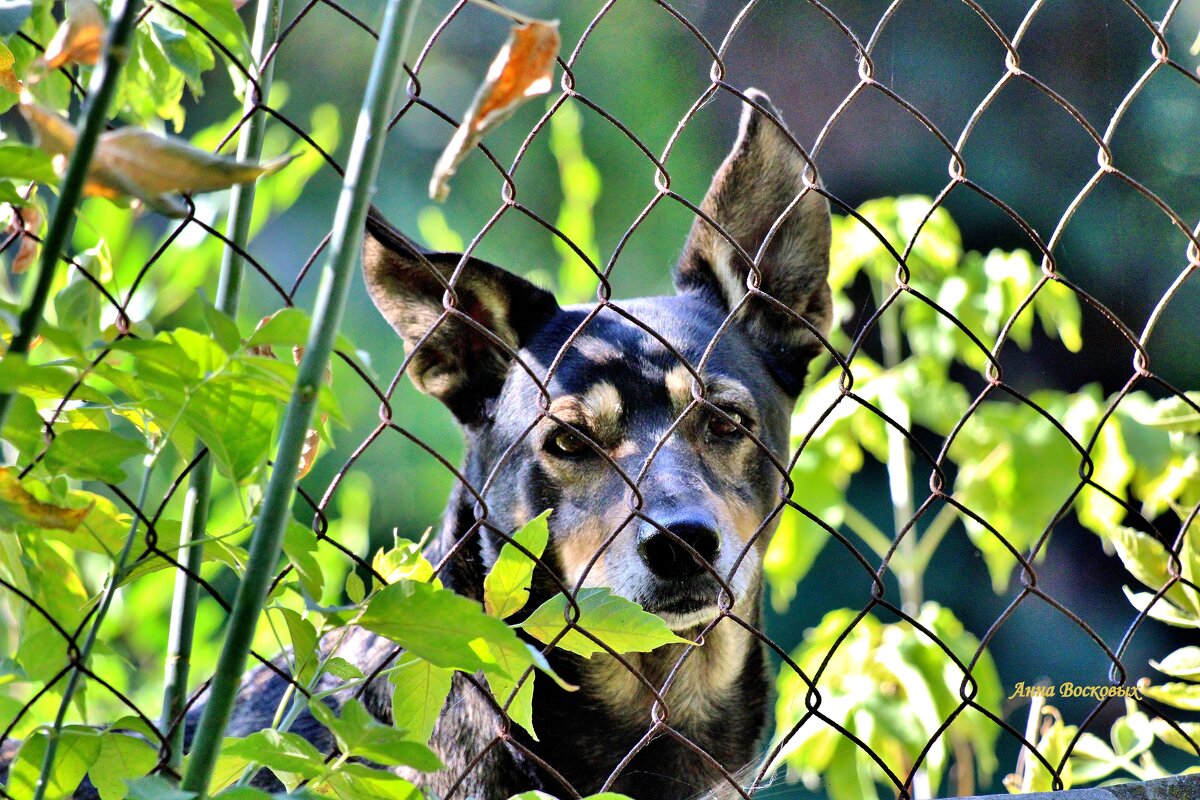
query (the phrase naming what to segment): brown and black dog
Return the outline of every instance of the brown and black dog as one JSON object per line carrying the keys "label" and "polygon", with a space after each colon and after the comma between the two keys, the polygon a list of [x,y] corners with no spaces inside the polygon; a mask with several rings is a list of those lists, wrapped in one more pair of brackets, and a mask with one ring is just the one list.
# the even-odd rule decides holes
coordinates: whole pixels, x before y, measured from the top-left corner
{"label": "brown and black dog", "polygon": [[[812,358],[821,351],[832,313],[828,280],[830,213],[812,170],[765,94],[750,90],[734,148],[715,176],[675,271],[676,295],[624,301],[589,318],[590,306],[560,307],[551,294],[496,266],[471,257],[455,279],[456,307],[471,320],[443,315],[444,282],[463,258],[457,254],[423,254],[375,213],[369,220],[363,260],[367,287],[376,306],[410,348],[408,374],[418,388],[442,401],[462,424],[468,445],[462,474],[475,487],[486,487],[487,526],[511,532],[544,509],[552,509],[546,563],[566,586],[602,586],[658,615],[683,636],[704,642],[685,656],[682,644],[627,658],[666,699],[658,709],[646,684],[610,655],[585,659],[554,649],[548,656],[557,673],[580,689],[570,694],[539,673],[533,697],[533,717],[541,742],[512,725],[511,740],[492,746],[502,720],[478,686],[459,674],[430,742],[447,767],[437,774],[408,776],[437,795],[499,800],[533,788],[566,797],[563,779],[581,795],[607,788],[646,800],[689,797],[708,792],[756,760],[768,715],[769,679],[764,646],[745,626],[760,627],[762,556],[776,523],[789,447],[789,419]],[[476,528],[476,498],[459,485],[450,498],[441,531],[428,555],[446,560],[441,580],[462,595],[480,600],[484,576],[505,542],[488,527]],[[271,725],[286,684],[262,669],[244,685],[228,734],[241,736]],[[395,654],[393,644],[359,629],[337,652],[369,673]],[[391,688],[380,678],[362,697],[373,715],[390,721]],[[305,713],[291,728],[328,750],[328,733]],[[558,590],[549,574],[537,574],[528,609]],[[530,373],[546,383],[546,401]]]}

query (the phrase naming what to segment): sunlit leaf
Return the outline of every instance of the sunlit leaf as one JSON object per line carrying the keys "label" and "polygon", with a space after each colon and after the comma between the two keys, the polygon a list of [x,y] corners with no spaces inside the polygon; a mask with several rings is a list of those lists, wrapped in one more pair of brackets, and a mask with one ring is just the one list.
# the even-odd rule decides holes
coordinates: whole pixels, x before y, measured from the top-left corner
{"label": "sunlit leaf", "polygon": [[[524,607],[527,601],[535,564],[527,555],[512,544],[506,543],[484,581],[484,603],[488,613],[502,619],[509,617]],[[513,534],[513,539],[537,558],[541,558],[549,538],[547,521],[550,511],[544,511]]]}
{"label": "sunlit leaf", "polygon": [[1200,711],[1200,684],[1177,682],[1171,682],[1165,684],[1140,687],[1140,691],[1144,695],[1173,707],[1189,711]]}
{"label": "sunlit leaf", "polygon": [[1177,678],[1189,680],[1200,680],[1200,647],[1194,646],[1187,646],[1174,651],[1160,662],[1150,661],[1151,666],[1160,671]]}
{"label": "sunlit leaf", "polygon": [[434,200],[444,200],[449,194],[449,181],[458,166],[486,133],[508,119],[517,109],[531,98],[548,92],[552,85],[553,69],[560,45],[558,22],[532,21],[526,24],[514,26],[508,40],[498,53],[462,122],[436,164],[428,193]]}
{"label": "sunlit leaf", "polygon": [[[662,618],[645,611],[638,604],[612,593],[608,588],[590,587],[580,590],[577,599],[581,615],[574,626],[555,646],[586,657],[605,651],[595,642],[575,629],[582,628],[617,653],[647,652],[667,644],[690,642],[671,631]],[[567,599],[563,594],[556,594],[532,612],[520,627],[541,642],[550,643],[567,625],[564,614],[568,606]]]}
{"label": "sunlit leaf", "polygon": [[1140,416],[1138,421],[1147,426],[1183,433],[1200,433],[1200,411],[1196,411],[1196,406],[1200,406],[1200,392],[1186,392],[1186,398],[1173,396],[1157,402],[1148,413]]}
{"label": "sunlit leaf", "polygon": [[101,430],[76,429],[64,431],[57,435],[48,449],[43,464],[52,472],[66,475],[83,480],[93,480],[113,484],[121,483],[128,477],[122,466],[124,462],[136,456],[145,455],[147,451],[144,442]]}
{"label": "sunlit leaf", "polygon": [[401,580],[382,589],[371,598],[359,621],[361,626],[396,642],[418,656],[438,666],[474,672],[484,669],[504,670],[497,665],[490,648],[501,648],[508,652],[525,654],[523,667],[533,663],[525,646],[511,629],[500,620],[485,614],[480,604],[446,589],[442,589],[423,582]]}
{"label": "sunlit leaf", "polygon": [[451,689],[453,670],[434,665],[409,653],[404,653],[397,661],[388,678],[394,687],[392,709],[394,724],[405,732],[405,736],[411,740],[427,743]]}
{"label": "sunlit leaf", "polygon": [[1153,718],[1150,723],[1156,737],[1163,742],[1193,755],[1197,755],[1200,744],[1200,722],[1177,722],[1180,731],[1161,718]]}
{"label": "sunlit leaf", "polygon": [[423,771],[435,771],[442,768],[442,762],[424,743],[408,739],[402,730],[381,723],[370,714],[358,699],[350,699],[342,706],[340,716],[336,716],[328,706],[318,700],[310,703],[309,708],[314,717],[333,733],[341,752],[387,766],[407,766]]}
{"label": "sunlit leaf", "polygon": [[74,64],[95,65],[99,61],[105,43],[105,18],[94,0],[66,0],[65,7],[66,18],[46,47],[43,58],[47,68],[54,69]]}
{"label": "sunlit leaf", "polygon": [[51,158],[42,149],[11,142],[0,143],[0,176],[23,181],[34,181],[53,184],[58,180]]}
{"label": "sunlit leaf", "polygon": [[123,733],[107,732],[101,737],[99,754],[89,773],[89,778],[95,787],[102,800],[123,800],[128,794],[127,781],[146,776],[158,762],[158,752],[144,740]]}
{"label": "sunlit leaf", "polygon": [[305,778],[315,778],[327,772],[324,757],[312,744],[297,734],[268,729],[251,734],[242,740],[226,744],[222,749],[223,755],[238,756],[276,771],[295,774]]}

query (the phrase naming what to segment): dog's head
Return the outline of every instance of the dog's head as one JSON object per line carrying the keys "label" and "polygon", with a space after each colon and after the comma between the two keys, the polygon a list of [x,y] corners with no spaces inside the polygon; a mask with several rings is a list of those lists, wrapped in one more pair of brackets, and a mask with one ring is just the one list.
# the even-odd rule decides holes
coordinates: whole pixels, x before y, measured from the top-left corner
{"label": "dog's head", "polygon": [[[486,482],[489,524],[509,531],[544,509],[552,508],[550,549],[564,583],[606,587],[658,614],[678,631],[704,624],[717,616],[720,581],[732,588],[734,606],[757,601],[763,550],[775,525],[787,456],[790,412],[832,317],[828,275],[830,226],[827,200],[815,189],[815,176],[765,95],[752,91],[744,108],[737,142],[712,181],[675,272],[676,295],[616,302],[612,308],[559,307],[551,295],[497,266],[455,254],[421,255],[378,218],[369,223],[364,260],[367,287],[377,307],[403,338],[411,356],[407,373],[419,389],[443,401],[464,426],[469,438],[468,476]],[[484,532],[484,563],[495,558],[502,541]]]}

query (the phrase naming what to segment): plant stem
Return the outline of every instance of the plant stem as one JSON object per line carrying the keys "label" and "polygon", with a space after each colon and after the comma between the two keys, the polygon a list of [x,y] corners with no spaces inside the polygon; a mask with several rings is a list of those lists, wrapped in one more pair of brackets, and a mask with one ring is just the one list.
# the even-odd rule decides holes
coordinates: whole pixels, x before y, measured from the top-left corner
{"label": "plant stem", "polygon": [[[162,713],[160,729],[172,732],[169,744],[169,764],[177,771],[182,763],[185,740],[185,726],[180,718],[185,710],[196,614],[199,600],[199,584],[191,577],[199,574],[203,561],[204,540],[207,528],[214,465],[204,447],[197,445],[196,457],[200,459],[194,468],[185,500],[180,537],[181,569],[177,571],[172,606]],[[220,270],[216,304],[218,310],[236,320],[244,265],[243,252],[249,240],[256,185],[252,182],[232,186],[227,221],[228,234],[232,245],[225,248]],[[243,110],[249,117],[239,136],[237,155],[239,161],[260,161],[267,116],[255,109],[269,98],[275,60],[257,71],[257,93],[252,83],[247,86]],[[269,48],[278,34],[282,0],[258,0],[252,47],[253,63],[261,65]]]}
{"label": "plant stem", "polygon": [[[911,453],[905,435],[891,425],[887,425],[888,452],[887,467],[896,535],[913,521],[914,509]],[[915,616],[923,601],[923,570],[917,564],[917,532],[914,524],[906,532],[896,548],[900,559],[892,567],[898,578],[902,611]],[[880,317],[879,325],[885,370],[895,368],[903,360],[902,341],[897,310],[894,306]],[[907,430],[911,428],[911,420],[908,408],[900,398],[885,394],[881,401],[882,409],[896,424]],[[886,289],[882,281],[873,281],[877,304],[881,304],[886,296]]]}
{"label": "plant stem", "polygon": [[921,536],[916,549],[916,559],[914,567],[924,573],[942,540],[952,527],[957,518],[957,509],[952,505],[946,502],[942,507]]}
{"label": "plant stem", "polygon": [[[17,328],[4,358],[21,357],[27,352],[37,333],[57,271],[59,259],[73,231],[75,210],[81,196],[87,172],[95,151],[98,139],[104,128],[121,70],[129,56],[132,37],[141,0],[114,0],[111,9],[111,21],[107,33],[104,57],[93,73],[81,113],[83,121],[59,193],[59,198],[42,244],[37,273],[29,296],[19,316]],[[0,395],[0,429],[4,425],[12,394],[3,391]]]}
{"label": "plant stem", "polygon": [[345,306],[352,274],[358,259],[369,201],[385,144],[387,124],[402,74],[401,63],[419,1],[409,0],[407,14],[401,15],[402,0],[388,0],[348,162],[332,230],[330,256],[321,278],[308,339],[280,436],[275,464],[251,542],[249,559],[231,611],[229,627],[181,786],[183,790],[205,795],[229,719],[259,616],[279,557],[282,535],[290,515],[300,458]]}
{"label": "plant stem", "polygon": [[891,548],[892,540],[887,536],[868,518],[852,505],[847,504],[843,510],[843,516],[846,526],[857,535],[882,559]]}
{"label": "plant stem", "polygon": [[[33,793],[33,800],[43,800],[47,789],[62,727],[72,700],[83,674],[82,669],[87,663],[103,622],[119,587],[124,579],[139,527],[140,517],[134,515],[128,535],[114,565],[111,576],[92,621],[87,637],[80,648],[64,689],[55,721],[48,732],[48,738],[38,780]],[[151,477],[158,456],[149,456],[146,460],[136,508],[145,507]]]}

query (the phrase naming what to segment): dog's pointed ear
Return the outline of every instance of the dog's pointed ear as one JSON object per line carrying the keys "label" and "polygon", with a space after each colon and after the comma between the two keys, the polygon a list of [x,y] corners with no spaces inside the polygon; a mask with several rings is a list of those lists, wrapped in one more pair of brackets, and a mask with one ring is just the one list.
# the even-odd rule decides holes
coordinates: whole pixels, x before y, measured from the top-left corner
{"label": "dog's pointed ear", "polygon": [[[674,278],[679,291],[703,291],[727,310],[736,307],[746,294],[751,265],[726,237],[733,239],[751,259],[757,259],[758,289],[808,321],[822,336],[828,331],[832,314],[831,294],[827,283],[830,245],[830,214],[827,200],[804,178],[809,164],[786,132],[783,121],[764,93],[750,88],[745,96],[770,114],[770,118],[749,103],[744,103],[737,142],[717,173],[701,205],[701,211],[724,230],[725,236],[701,216],[697,216]],[[802,388],[809,361],[821,350],[820,341],[807,326],[763,297],[750,296],[736,317],[763,353],[779,384],[794,397]]]}
{"label": "dog's pointed ear", "polygon": [[[413,355],[407,371],[416,388],[442,401],[463,424],[472,425],[486,420],[490,401],[497,396],[513,363],[509,351],[516,352],[558,309],[554,296],[517,276],[480,259],[470,258],[454,282],[455,307],[476,325],[446,311],[442,302],[452,275],[462,258],[460,254],[424,253],[391,226],[372,207],[367,220],[363,259],[365,283],[375,306],[404,340],[407,351]],[[490,337],[474,325],[490,331]]]}

